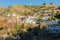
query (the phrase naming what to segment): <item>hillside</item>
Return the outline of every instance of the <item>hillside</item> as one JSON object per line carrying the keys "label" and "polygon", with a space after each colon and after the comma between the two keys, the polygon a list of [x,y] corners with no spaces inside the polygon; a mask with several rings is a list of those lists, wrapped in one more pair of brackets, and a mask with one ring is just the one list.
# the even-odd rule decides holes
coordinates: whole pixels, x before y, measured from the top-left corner
{"label": "hillside", "polygon": [[[53,15],[55,16],[57,14],[57,12],[60,12],[60,6],[57,6],[58,5],[46,4],[41,6],[14,5],[14,6],[10,6],[6,8],[0,8],[0,35],[7,34],[7,30],[8,30],[8,34],[13,35],[13,34],[16,35],[18,33],[18,30],[20,32],[20,30],[26,31],[27,32],[26,30],[30,28],[34,28],[32,27],[32,24],[28,24],[28,25],[26,24],[27,26],[24,27],[24,23],[23,22],[25,21],[24,18],[27,18],[27,17],[32,15],[33,16],[34,14],[36,14],[36,16],[39,16],[40,19],[41,17],[48,16],[48,14],[52,14],[52,10],[53,10]],[[43,24],[45,24],[43,23]],[[53,6],[53,7],[52,7]],[[52,8],[53,8],[53,9]],[[37,19],[38,19],[38,18]]]}
{"label": "hillside", "polygon": [[[21,15],[28,15],[26,14],[30,15],[28,14],[40,13],[42,11],[47,10],[51,10],[52,8],[52,5],[50,4],[44,4],[46,5],[38,6],[32,6],[20,5],[9,6],[9,7],[5,9],[5,12],[3,7],[3,10],[1,7],[0,10],[4,12],[4,14],[6,14],[11,13],[11,14],[15,13]],[[55,5],[53,5],[54,9],[53,7],[53,10],[57,10],[59,6]]]}

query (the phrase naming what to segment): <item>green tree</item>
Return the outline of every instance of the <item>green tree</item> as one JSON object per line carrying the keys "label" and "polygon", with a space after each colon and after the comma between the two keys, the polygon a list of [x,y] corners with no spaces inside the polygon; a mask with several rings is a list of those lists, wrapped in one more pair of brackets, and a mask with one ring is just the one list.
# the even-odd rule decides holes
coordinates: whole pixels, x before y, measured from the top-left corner
{"label": "green tree", "polygon": [[57,12],[56,16],[54,17],[60,19],[60,12]]}
{"label": "green tree", "polygon": [[43,3],[43,5],[46,5],[46,3]]}

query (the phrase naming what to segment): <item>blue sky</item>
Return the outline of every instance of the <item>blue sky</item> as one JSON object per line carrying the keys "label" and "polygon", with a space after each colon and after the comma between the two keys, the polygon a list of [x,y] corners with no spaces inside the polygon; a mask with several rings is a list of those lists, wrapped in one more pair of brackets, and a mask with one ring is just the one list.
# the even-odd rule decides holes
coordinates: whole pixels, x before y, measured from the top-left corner
{"label": "blue sky", "polygon": [[[50,0],[0,0],[0,6],[6,7],[9,6],[19,4],[31,5],[42,5],[44,3],[48,3],[48,4],[52,1]],[[60,0],[53,0],[53,3],[59,5],[60,5]]]}

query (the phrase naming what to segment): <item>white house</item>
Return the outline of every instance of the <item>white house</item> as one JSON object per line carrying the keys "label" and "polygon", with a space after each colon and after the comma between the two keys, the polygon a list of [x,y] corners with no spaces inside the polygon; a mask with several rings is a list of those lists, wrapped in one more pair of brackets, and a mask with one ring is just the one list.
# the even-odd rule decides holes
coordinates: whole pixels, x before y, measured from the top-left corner
{"label": "white house", "polygon": [[27,17],[25,22],[28,23],[32,24],[36,24],[36,17],[32,16],[29,16],[28,19]]}
{"label": "white house", "polygon": [[48,20],[48,18],[52,17],[50,16],[46,16],[42,18],[42,21],[44,21]]}
{"label": "white house", "polygon": [[45,10],[46,13],[51,13],[53,11],[51,10]]}

